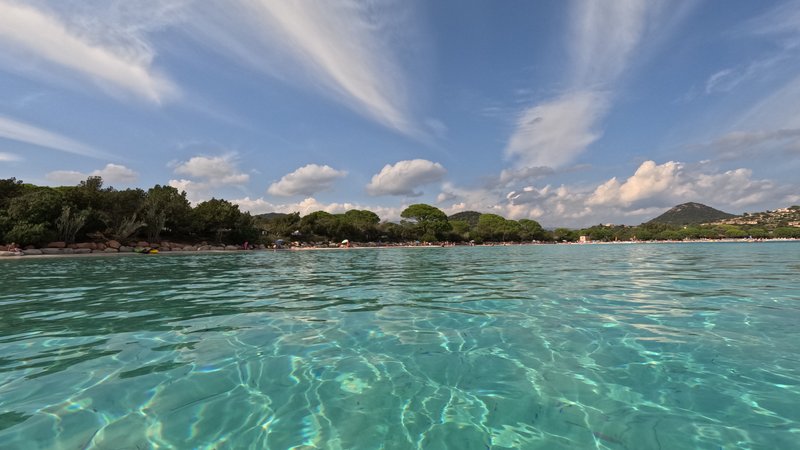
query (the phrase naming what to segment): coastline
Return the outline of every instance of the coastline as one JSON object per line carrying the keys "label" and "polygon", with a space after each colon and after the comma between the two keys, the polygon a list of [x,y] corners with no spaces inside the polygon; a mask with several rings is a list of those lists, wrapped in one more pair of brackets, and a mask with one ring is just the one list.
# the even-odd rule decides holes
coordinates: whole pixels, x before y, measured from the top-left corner
{"label": "coastline", "polygon": [[126,256],[143,256],[150,257],[188,255],[240,254],[274,252],[325,251],[336,251],[378,249],[438,249],[458,247],[478,247],[547,246],[551,245],[570,246],[603,245],[644,245],[677,244],[722,243],[767,243],[800,242],[799,238],[776,238],[774,239],[725,239],[657,241],[611,241],[607,242],[599,241],[547,243],[541,242],[522,243],[516,242],[512,243],[468,244],[435,244],[367,245],[356,245],[348,247],[296,246],[285,248],[276,248],[238,249],[178,250],[162,251],[156,254],[143,254],[131,251],[117,252],[107,252],[101,251],[86,253],[75,253],[25,254],[25,251],[14,253],[5,251],[0,253],[0,261],[7,260],[64,258],[96,258]]}

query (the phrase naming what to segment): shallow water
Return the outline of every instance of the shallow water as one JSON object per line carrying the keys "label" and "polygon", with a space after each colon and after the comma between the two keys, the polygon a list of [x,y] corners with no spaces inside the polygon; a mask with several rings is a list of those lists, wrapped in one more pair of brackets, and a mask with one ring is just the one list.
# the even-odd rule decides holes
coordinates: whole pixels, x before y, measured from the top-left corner
{"label": "shallow water", "polygon": [[0,261],[0,449],[292,448],[361,449],[696,449],[800,449],[800,243],[760,243],[756,244],[682,244],[441,248],[102,257]]}

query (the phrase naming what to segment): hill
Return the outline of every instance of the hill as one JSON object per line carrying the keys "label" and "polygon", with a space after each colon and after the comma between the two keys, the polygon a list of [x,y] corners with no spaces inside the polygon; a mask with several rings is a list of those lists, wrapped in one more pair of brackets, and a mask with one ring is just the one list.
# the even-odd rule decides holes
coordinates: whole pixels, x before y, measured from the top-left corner
{"label": "hill", "polygon": [[481,213],[474,211],[462,211],[449,216],[448,219],[450,221],[463,221],[468,223],[472,227],[476,227]]}
{"label": "hill", "polygon": [[736,216],[699,203],[691,202],[675,206],[663,214],[646,223],[659,223],[675,225],[686,225],[708,223],[720,221],[726,219],[732,218]]}
{"label": "hill", "polygon": [[740,216],[719,220],[717,223],[726,225],[747,226],[754,226],[762,228],[766,230],[772,230],[782,227],[800,227],[800,206],[796,205],[790,207],[753,213],[745,213]]}

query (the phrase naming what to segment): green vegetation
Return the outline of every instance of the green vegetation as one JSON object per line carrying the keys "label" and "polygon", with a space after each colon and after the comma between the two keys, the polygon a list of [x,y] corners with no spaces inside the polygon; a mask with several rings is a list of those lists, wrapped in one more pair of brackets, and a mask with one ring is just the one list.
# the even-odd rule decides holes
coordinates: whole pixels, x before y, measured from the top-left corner
{"label": "green vegetation", "polygon": [[687,225],[709,223],[729,218],[735,217],[735,216],[699,203],[689,202],[674,207],[663,214],[653,219],[649,223],[656,223],[678,225]]}
{"label": "green vegetation", "polygon": [[352,210],[339,214],[317,211],[301,217],[299,213],[271,213],[254,216],[239,210],[239,206],[223,199],[213,199],[191,206],[184,193],[168,186],[157,185],[147,190],[104,188],[100,177],[91,177],[76,186],[44,187],[27,184],[13,178],[0,181],[0,242],[22,245],[40,245],[57,240],[67,243],[115,239],[125,244],[140,240],[227,244],[270,244],[279,240],[334,245],[345,239],[356,242],[472,242],[481,243],[504,242],[575,242],[582,239],[598,242],[742,238],[800,238],[800,206],[774,211],[730,217],[715,223],[679,225],[653,220],[638,226],[598,225],[582,229],[558,228],[552,231],[543,229],[539,223],[531,219],[511,220],[495,214],[467,211],[448,216],[438,208],[425,204],[413,204],[402,211],[400,223],[384,222],[372,211]]}

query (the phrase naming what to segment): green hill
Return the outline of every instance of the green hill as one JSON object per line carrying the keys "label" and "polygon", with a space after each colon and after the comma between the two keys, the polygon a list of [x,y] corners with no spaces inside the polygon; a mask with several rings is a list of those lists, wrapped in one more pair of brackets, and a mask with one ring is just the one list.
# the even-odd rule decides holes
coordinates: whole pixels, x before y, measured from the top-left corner
{"label": "green hill", "polygon": [[463,221],[468,223],[472,227],[477,226],[478,220],[482,213],[474,211],[464,211],[462,212],[456,213],[448,217],[448,221]]}
{"label": "green hill", "polygon": [[693,202],[689,202],[675,206],[663,214],[646,223],[659,223],[677,225],[686,225],[708,223],[719,221],[725,219],[736,217],[735,215],[724,212],[705,205]]}

